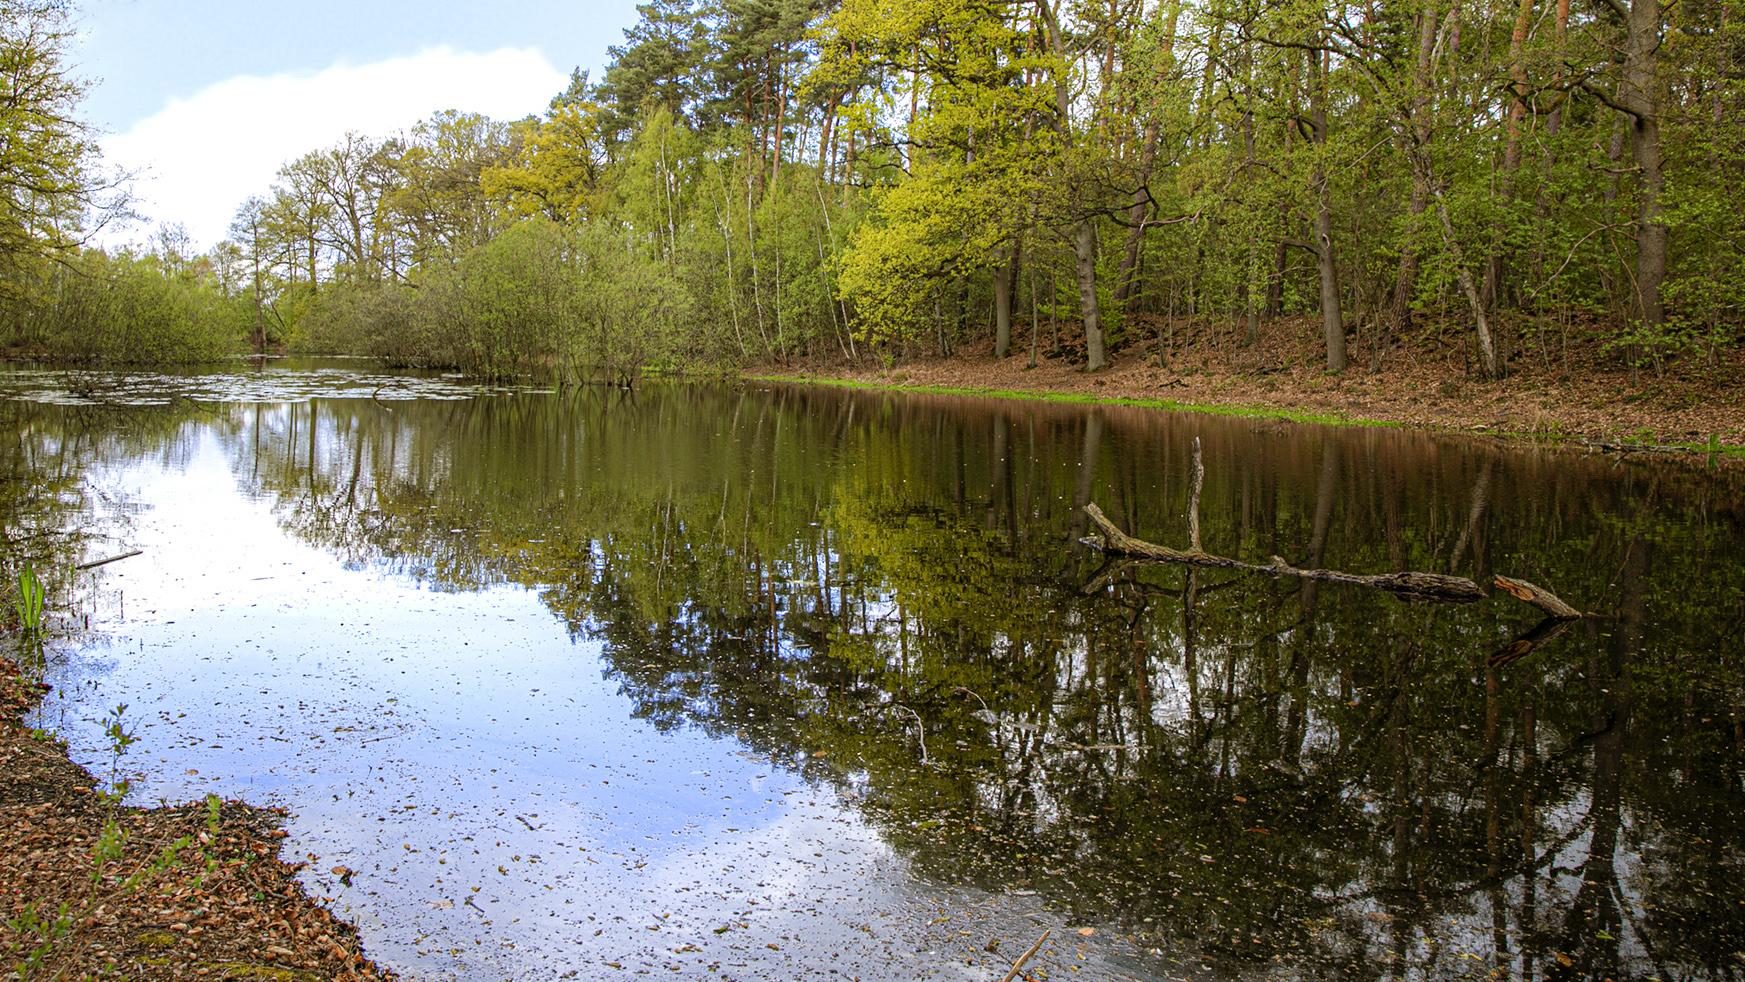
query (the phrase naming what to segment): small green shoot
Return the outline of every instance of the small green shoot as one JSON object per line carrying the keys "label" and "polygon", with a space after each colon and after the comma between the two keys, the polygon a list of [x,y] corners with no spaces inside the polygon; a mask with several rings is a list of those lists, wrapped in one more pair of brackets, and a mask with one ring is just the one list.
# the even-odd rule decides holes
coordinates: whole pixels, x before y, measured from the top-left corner
{"label": "small green shoot", "polygon": [[109,787],[102,797],[111,808],[125,799],[131,788],[131,783],[121,772],[121,760],[137,740],[134,729],[125,722],[124,714],[129,707],[124,702],[111,710],[102,720],[104,732],[108,740],[111,757]]}
{"label": "small green shoot", "polygon": [[92,847],[93,868],[91,876],[93,884],[102,882],[105,865],[123,858],[129,837],[127,832],[117,821],[111,820],[106,822],[97,841]]}
{"label": "small green shoot", "polygon": [[[7,919],[5,923],[18,940],[14,942],[13,950],[24,947],[26,952],[22,961],[12,966],[12,977],[23,979],[37,978],[47,971],[50,959],[58,943],[73,933],[74,919],[69,913],[69,903],[62,902],[53,915],[46,918],[39,914],[35,903],[29,904],[15,917]],[[57,971],[50,977],[59,976]]]}

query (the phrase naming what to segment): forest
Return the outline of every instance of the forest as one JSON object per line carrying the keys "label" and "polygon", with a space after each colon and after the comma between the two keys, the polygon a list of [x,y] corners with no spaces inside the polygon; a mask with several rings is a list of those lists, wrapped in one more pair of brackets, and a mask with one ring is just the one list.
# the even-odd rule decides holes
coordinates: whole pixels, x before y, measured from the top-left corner
{"label": "forest", "polygon": [[643,372],[823,360],[882,363],[992,340],[995,357],[1068,357],[1095,373],[1124,351],[1167,361],[1186,340],[1237,349],[1288,323],[1314,323],[1326,370],[1384,369],[1384,353],[1431,337],[1460,346],[1472,375],[1498,379],[1520,358],[1554,362],[1579,345],[1637,369],[1714,363],[1738,341],[1745,290],[1745,31],[1730,0],[1283,0],[651,0],[597,79],[579,70],[542,115],[511,121],[441,110],[395,134],[355,134],[290,161],[237,212],[228,239],[201,253],[173,223],[132,248],[97,248],[94,235],[129,209],[77,107],[84,87],[67,66],[71,7],[63,0],[7,0],[1,7],[7,98],[0,113],[0,346],[56,357],[114,362],[206,360],[243,349],[349,353],[497,378],[625,379]]}

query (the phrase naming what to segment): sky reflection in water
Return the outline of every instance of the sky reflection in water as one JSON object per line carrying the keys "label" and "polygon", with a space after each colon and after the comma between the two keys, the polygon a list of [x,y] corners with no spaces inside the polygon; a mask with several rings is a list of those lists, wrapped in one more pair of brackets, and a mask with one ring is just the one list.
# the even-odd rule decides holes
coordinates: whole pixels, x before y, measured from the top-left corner
{"label": "sky reflection in water", "polygon": [[[215,793],[293,809],[288,850],[385,963],[420,977],[610,977],[644,968],[724,977],[995,978],[1045,925],[1059,938],[1034,967],[1097,977],[1329,972],[1357,978],[1731,976],[1740,944],[1738,682],[1720,622],[1738,605],[1738,482],[1691,469],[1643,469],[1405,433],[1344,432],[1129,411],[787,390],[680,389],[474,396],[436,379],[430,399],[286,398],[309,378],[205,380],[223,402],[113,414],[19,406],[40,459],[78,457],[116,538],[86,551],[146,550],[82,583],[100,640],[65,656],[41,716],[100,764],[99,714],[125,701],[142,737],[130,759],[144,800]],[[1215,552],[1370,572],[1407,568],[1527,575],[1601,615],[1490,678],[1484,660],[1537,619],[1510,600],[1457,609],[1407,604],[1362,591],[1158,567],[1106,570],[1077,543],[1086,499],[1140,535],[1182,543],[1187,443],[1196,435],[1207,445],[1206,540]]]}

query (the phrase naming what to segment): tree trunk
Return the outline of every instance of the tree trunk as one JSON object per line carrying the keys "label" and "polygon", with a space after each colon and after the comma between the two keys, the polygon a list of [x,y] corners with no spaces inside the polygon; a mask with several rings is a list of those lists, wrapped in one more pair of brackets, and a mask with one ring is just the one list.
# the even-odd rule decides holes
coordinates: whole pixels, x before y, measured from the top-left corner
{"label": "tree trunk", "polygon": [[1634,113],[1629,122],[1632,159],[1639,168],[1636,279],[1637,306],[1644,326],[1658,328],[1666,322],[1661,292],[1668,261],[1668,229],[1664,214],[1663,151],[1659,132],[1658,53],[1661,44],[1662,12],[1659,0],[1632,0],[1627,21],[1624,79],[1621,102]]}
{"label": "tree trunk", "polygon": [[[1145,221],[1150,199],[1146,188],[1142,187],[1135,192],[1128,216],[1130,226],[1114,293],[1115,302],[1125,304],[1131,297],[1138,269],[1140,253],[1145,233]],[[1140,174],[1142,181],[1149,181],[1155,160],[1161,123],[1154,119],[1146,128],[1141,155]]]}
{"label": "tree trunk", "polygon": [[[1329,181],[1322,167],[1317,164],[1311,179],[1316,196],[1314,222],[1315,239],[1320,289],[1320,302],[1327,354],[1327,369],[1333,372],[1342,372],[1348,363],[1337,265],[1333,239]],[[1311,55],[1311,132],[1317,148],[1324,152],[1327,138],[1325,74],[1320,62],[1321,54]]]}
{"label": "tree trunk", "polygon": [[[1534,281],[1539,284],[1545,283],[1543,247],[1549,202],[1547,190],[1550,185],[1557,158],[1554,139],[1560,131],[1568,98],[1561,99],[1548,116],[1545,133],[1546,149],[1542,165],[1543,175],[1536,203],[1536,222],[1538,229],[1532,249],[1530,264]],[[1555,63],[1561,66],[1565,58],[1567,31],[1571,0],[1556,0],[1554,27]],[[1553,87],[1562,82],[1563,73],[1561,67],[1552,75]]]}
{"label": "tree trunk", "polygon": [[[1125,304],[1134,294],[1145,230],[1144,225],[1150,197],[1145,187],[1135,190],[1133,202],[1129,210],[1130,227],[1114,294],[1116,302]],[[1166,8],[1159,59],[1159,77],[1153,81],[1160,84],[1174,63],[1173,52],[1182,0],[1170,0]],[[1139,174],[1142,183],[1149,181],[1154,167],[1161,126],[1160,120],[1154,117],[1144,131]]]}
{"label": "tree trunk", "polygon": [[1320,287],[1320,302],[1327,353],[1327,367],[1329,371],[1341,372],[1348,363],[1338,275],[1331,228],[1331,212],[1323,187],[1322,195],[1316,206],[1315,225],[1317,252],[1317,265]]}
{"label": "tree trunk", "polygon": [[[1607,161],[1612,165],[1603,196],[1602,225],[1610,229],[1616,226],[1616,205],[1620,190],[1621,179],[1617,165],[1622,159],[1627,129],[1623,113],[1619,113],[1615,118],[1607,149]],[[1619,296],[1616,278],[1617,270],[1608,264],[1600,264],[1599,279],[1608,296],[1615,300]],[[1635,356],[1630,354],[1633,374],[1635,367]],[[1608,238],[1613,237],[1616,233],[1608,232]],[[1614,251],[1622,251],[1614,245]]]}
{"label": "tree trunk", "polygon": [[778,78],[777,97],[773,110],[773,148],[770,183],[773,189],[779,180],[780,167],[782,159],[785,124],[784,114],[787,104],[787,85],[786,62],[778,62],[777,74]]}
{"label": "tree trunk", "polygon": [[[1521,161],[1521,128],[1527,111],[1526,94],[1528,77],[1524,49],[1534,6],[1534,0],[1520,0],[1516,19],[1511,36],[1509,57],[1511,77],[1515,84],[1515,97],[1509,110],[1503,166],[1498,196],[1502,209],[1513,203],[1516,177]],[[1485,267],[1485,287],[1482,295],[1488,307],[1492,309],[1499,303],[1504,289],[1503,242],[1504,230],[1500,219],[1493,225],[1491,246]]]}
{"label": "tree trunk", "polygon": [[913,132],[918,111],[918,99],[920,68],[918,46],[911,45],[911,59],[915,66],[911,71],[911,83],[907,125],[904,132],[905,147],[904,149],[905,167],[912,174],[914,170],[914,156],[915,144],[913,138]]}
{"label": "tree trunk", "polygon": [[[1078,220],[1073,230],[1072,241],[1075,258],[1075,277],[1078,283],[1086,337],[1087,371],[1099,371],[1107,365],[1096,284],[1095,229],[1090,217]],[[1052,54],[1061,62],[1054,78],[1055,98],[1055,126],[1064,146],[1072,146],[1069,81],[1064,72],[1065,66],[1072,59],[1063,39],[1056,7],[1062,0],[1043,0],[1036,5],[1043,18]]]}
{"label": "tree trunk", "polygon": [[1419,40],[1416,58],[1415,85],[1411,114],[1407,127],[1408,155],[1412,162],[1412,188],[1409,209],[1408,238],[1397,270],[1392,307],[1394,331],[1406,331],[1411,325],[1411,303],[1421,258],[1415,241],[1421,233],[1422,216],[1427,212],[1429,197],[1428,175],[1418,166],[1420,154],[1433,136],[1427,119],[1430,106],[1429,86],[1439,18],[1433,4],[1419,12]]}
{"label": "tree trunk", "polygon": [[1272,273],[1269,279],[1265,302],[1265,317],[1270,320],[1279,318],[1282,314],[1283,284],[1288,262],[1289,245],[1281,240],[1276,246]]}
{"label": "tree trunk", "polygon": [[1008,262],[995,268],[994,275],[995,310],[996,328],[995,357],[1000,360],[1008,356],[1011,340],[1011,329],[1013,298],[1021,257],[1022,237],[1014,237]]}
{"label": "tree trunk", "polygon": [[1439,190],[1436,194],[1437,209],[1443,231],[1446,246],[1450,253],[1459,284],[1473,310],[1485,377],[1491,380],[1500,379],[1500,368],[1483,304],[1458,242],[1442,196]]}
{"label": "tree trunk", "polygon": [[1088,371],[1096,372],[1106,367],[1105,345],[1101,323],[1096,278],[1095,227],[1088,218],[1077,223],[1073,235],[1073,245],[1075,257],[1075,277],[1078,284],[1084,324]]}

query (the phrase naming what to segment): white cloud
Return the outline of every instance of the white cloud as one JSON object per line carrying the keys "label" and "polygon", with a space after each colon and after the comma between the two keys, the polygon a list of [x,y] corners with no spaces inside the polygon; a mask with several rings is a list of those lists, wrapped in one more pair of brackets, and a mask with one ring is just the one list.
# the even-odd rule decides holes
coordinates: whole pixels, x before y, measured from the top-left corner
{"label": "white cloud", "polygon": [[283,162],[336,142],[349,130],[380,137],[405,129],[436,111],[456,109],[509,120],[540,112],[569,81],[536,50],[507,48],[486,54],[464,53],[445,47],[361,66],[338,65],[317,73],[233,78],[217,84],[184,101],[175,101],[128,132],[102,142],[107,162],[144,172],[135,189],[149,223],[184,223],[197,246],[205,249],[223,238],[237,207],[251,195],[264,193]]}

